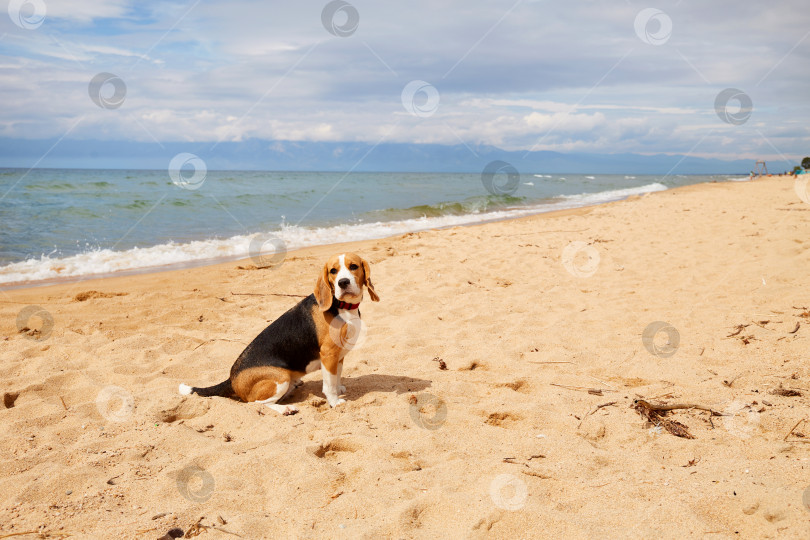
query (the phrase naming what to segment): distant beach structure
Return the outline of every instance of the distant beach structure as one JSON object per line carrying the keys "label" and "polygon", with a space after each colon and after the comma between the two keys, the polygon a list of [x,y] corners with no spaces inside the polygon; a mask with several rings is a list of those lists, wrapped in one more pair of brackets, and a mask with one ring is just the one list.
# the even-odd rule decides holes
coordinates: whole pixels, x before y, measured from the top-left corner
{"label": "distant beach structure", "polygon": [[766,162],[763,160],[758,160],[755,165],[755,169],[752,173],[752,176],[761,176],[769,174],[767,168]]}

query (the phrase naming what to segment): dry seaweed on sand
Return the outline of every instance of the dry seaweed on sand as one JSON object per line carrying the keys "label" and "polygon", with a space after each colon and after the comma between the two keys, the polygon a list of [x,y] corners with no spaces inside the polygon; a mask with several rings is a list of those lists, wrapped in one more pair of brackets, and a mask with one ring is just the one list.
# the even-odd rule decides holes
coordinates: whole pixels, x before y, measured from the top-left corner
{"label": "dry seaweed on sand", "polygon": [[[242,536],[215,525],[205,525],[201,523],[205,517],[203,516],[198,519],[185,533],[184,538],[189,538],[198,536],[202,533],[211,529],[238,537]],[[226,522],[221,516],[217,516],[220,522]]]}
{"label": "dry seaweed on sand", "polygon": [[799,390],[782,388],[781,386],[778,388],[776,388],[769,391],[769,394],[774,395],[785,397],[801,397],[803,394]]}
{"label": "dry seaweed on sand", "polygon": [[741,333],[743,329],[744,329],[748,326],[751,326],[748,324],[739,324],[735,326],[736,331],[726,336],[727,337],[732,337],[736,336]]}
{"label": "dry seaweed on sand", "polygon": [[675,436],[688,439],[692,439],[696,438],[689,432],[687,425],[664,417],[671,409],[659,409],[643,400],[635,400],[632,407],[644,418],[655,425],[659,425]]}
{"label": "dry seaweed on sand", "polygon": [[439,357],[436,357],[431,361],[438,362],[438,366],[440,370],[447,370],[448,368],[444,360]]}
{"label": "dry seaweed on sand", "polygon": [[204,517],[204,516],[199,518],[197,522],[190,527],[188,531],[187,530],[183,538],[189,538],[197,536],[209,528],[201,523]]}

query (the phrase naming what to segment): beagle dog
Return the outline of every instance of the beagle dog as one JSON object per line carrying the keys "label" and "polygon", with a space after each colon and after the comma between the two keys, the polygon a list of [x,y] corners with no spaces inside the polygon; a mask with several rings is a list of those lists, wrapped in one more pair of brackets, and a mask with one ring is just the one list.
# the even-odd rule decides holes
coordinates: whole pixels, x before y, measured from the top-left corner
{"label": "beagle dog", "polygon": [[324,266],[315,286],[314,292],[282,315],[261,332],[243,351],[232,366],[229,379],[213,386],[201,388],[180,384],[179,391],[182,395],[197,394],[203,396],[236,396],[246,402],[259,402],[282,414],[295,414],[299,410],[294,406],[277,404],[300,383],[299,379],[307,373],[320,369],[323,377],[323,392],[330,406],[334,407],[346,401],[338,396],[346,391],[340,383],[344,357],[357,344],[362,332],[359,308],[366,287],[372,300],[376,302],[379,298],[371,281],[369,264],[356,253],[333,255]]}

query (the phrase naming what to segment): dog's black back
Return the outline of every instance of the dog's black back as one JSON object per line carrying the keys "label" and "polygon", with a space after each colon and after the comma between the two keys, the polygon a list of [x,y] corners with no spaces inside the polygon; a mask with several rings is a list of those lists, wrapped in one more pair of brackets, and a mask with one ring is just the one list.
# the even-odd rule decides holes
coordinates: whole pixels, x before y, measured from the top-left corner
{"label": "dog's black back", "polygon": [[261,332],[245,349],[236,360],[231,371],[232,376],[242,370],[253,367],[273,366],[304,373],[309,362],[319,358],[320,351],[316,327],[311,315],[313,308],[317,310],[317,303],[314,295],[310,295],[279,317]]}

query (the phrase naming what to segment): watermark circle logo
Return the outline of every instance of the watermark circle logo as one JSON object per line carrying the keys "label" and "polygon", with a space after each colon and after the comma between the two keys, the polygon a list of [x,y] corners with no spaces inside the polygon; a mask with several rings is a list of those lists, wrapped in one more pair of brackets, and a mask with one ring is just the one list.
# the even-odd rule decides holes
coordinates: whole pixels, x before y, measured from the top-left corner
{"label": "watermark circle logo", "polygon": [[740,438],[746,439],[750,437],[752,433],[760,423],[760,413],[750,405],[738,400],[733,400],[723,409],[723,422],[726,429],[732,434]]}
{"label": "watermark circle logo", "polygon": [[98,106],[104,109],[117,109],[123,104],[126,96],[127,88],[125,82],[121,78],[114,74],[106,72],[102,72],[93,77],[88,86],[88,93],[92,101]]}
{"label": "watermark circle logo", "polygon": [[810,190],[808,190],[808,182],[810,182],[810,175],[804,174],[794,180],[794,189],[799,198],[805,203],[810,204]]}
{"label": "watermark circle logo", "polygon": [[334,0],[325,5],[321,14],[321,20],[324,27],[330,34],[340,37],[346,37],[350,36],[357,30],[359,23],[359,14],[356,8],[347,2],[340,0]]}
{"label": "watermark circle logo", "polygon": [[[678,330],[667,322],[659,321],[655,321],[646,326],[642,333],[642,342],[649,353],[660,358],[668,358],[674,355],[679,347],[680,337]],[[662,343],[659,336],[666,336],[666,341]]]}
{"label": "watermark circle logo", "polygon": [[183,497],[193,502],[199,503],[203,503],[210,499],[213,493],[215,486],[214,477],[206,470],[196,465],[189,465],[183,469],[178,473],[176,482],[178,490]]}
{"label": "watermark circle logo", "polygon": [[563,265],[568,272],[575,277],[590,277],[596,273],[601,259],[597,249],[583,241],[571,241],[563,250],[561,259]]}
{"label": "watermark circle logo", "polygon": [[[51,335],[54,325],[54,318],[48,311],[39,306],[29,305],[19,311],[16,320],[16,325],[19,333],[23,333],[26,338],[38,341],[44,341]],[[41,320],[41,328],[35,329],[31,327],[31,319],[35,317]]]}
{"label": "watermark circle logo", "polygon": [[429,117],[433,115],[439,107],[440,97],[438,90],[431,84],[421,80],[413,80],[404,87],[401,94],[401,99],[403,107],[411,114],[418,117]]}
{"label": "watermark circle logo", "polygon": [[422,393],[411,397],[409,408],[409,414],[414,423],[421,428],[431,430],[437,430],[445,423],[447,416],[447,407],[445,403],[441,398],[429,393]]}
{"label": "watermark circle logo", "polygon": [[805,508],[809,511],[810,511],[810,486],[808,486],[803,493],[802,497],[802,501]]}
{"label": "watermark circle logo", "polygon": [[655,8],[646,8],[639,12],[636,17],[634,23],[635,32],[639,39],[646,43],[657,46],[665,44],[671,36],[673,27],[671,18],[664,12]]}
{"label": "watermark circle logo", "polygon": [[32,30],[37,28],[43,24],[47,11],[44,1],[40,0],[10,0],[8,7],[8,13],[11,20],[14,24],[23,29]]}
{"label": "watermark circle logo", "polygon": [[262,233],[255,236],[251,239],[249,247],[249,255],[257,267],[261,268],[279,265],[285,260],[287,249],[286,244],[283,239],[275,235]]}
{"label": "watermark circle logo", "polygon": [[[734,88],[728,88],[719,92],[716,97],[714,105],[717,116],[724,122],[734,125],[739,125],[743,124],[750,118],[753,108],[753,104],[751,99],[744,91]],[[738,106],[735,111],[730,105],[732,101],[737,102]]]}
{"label": "watermark circle logo", "polygon": [[525,505],[528,495],[528,490],[526,484],[519,478],[511,474],[502,474],[495,477],[490,484],[489,489],[489,493],[493,502],[497,507],[505,510],[516,511],[522,509]]}
{"label": "watermark circle logo", "polygon": [[356,310],[351,310],[346,313],[333,317],[329,327],[329,333],[332,340],[338,346],[347,351],[360,347],[365,342],[367,331],[367,327],[363,322]]}
{"label": "watermark circle logo", "polygon": [[204,161],[196,155],[191,153],[178,153],[170,162],[168,170],[171,179],[174,184],[184,189],[191,190],[195,190],[200,188],[204,182],[207,174],[207,167]]}
{"label": "watermark circle logo", "polygon": [[103,388],[99,393],[95,401],[98,410],[102,417],[111,422],[123,422],[129,420],[132,416],[134,409],[134,399],[131,393],[119,386],[111,385]]}
{"label": "watermark circle logo", "polygon": [[[516,168],[509,163],[501,160],[496,160],[487,164],[482,172],[481,179],[483,185],[487,191],[494,195],[511,195],[515,193],[518,188],[520,181],[520,175]],[[503,179],[506,181],[499,181]]]}

